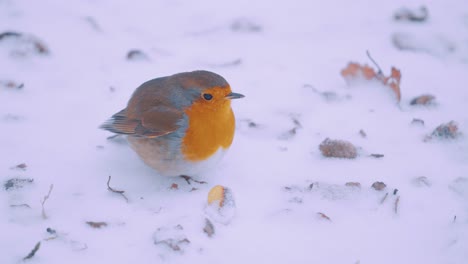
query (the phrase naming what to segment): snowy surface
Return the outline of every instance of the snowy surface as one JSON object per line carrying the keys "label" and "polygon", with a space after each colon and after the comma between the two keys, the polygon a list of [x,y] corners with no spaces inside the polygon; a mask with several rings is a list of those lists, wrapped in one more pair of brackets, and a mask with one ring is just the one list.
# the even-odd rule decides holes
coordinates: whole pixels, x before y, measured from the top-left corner
{"label": "snowy surface", "polygon": [[[120,0],[54,1],[0,0],[0,32],[13,31],[27,34],[43,42],[50,54],[38,54],[26,43],[0,40],[0,181],[0,263],[19,263],[41,241],[40,249],[26,262],[37,263],[306,263],[468,263],[468,3],[464,0],[430,1],[306,1],[124,1]],[[225,76],[235,92],[246,94],[246,98],[232,102],[238,124],[234,143],[220,165],[201,179],[209,183],[188,185],[182,178],[161,178],[142,163],[126,144],[105,139],[111,134],[96,128],[108,117],[123,108],[134,89],[143,82],[153,78],[196,69],[210,70]],[[371,64],[365,53],[368,49],[387,75],[393,65],[402,71],[402,100],[398,106],[389,90],[375,82],[366,82],[348,87],[339,72],[350,61]],[[235,217],[226,222],[214,220],[207,211],[207,195],[212,186],[219,184],[228,187],[232,192],[236,207]],[[356,159],[324,158],[317,147],[327,137],[351,142],[358,147],[359,155]],[[425,3],[429,11],[429,20],[421,23],[394,21],[393,12],[404,6],[413,8]],[[438,125],[452,120],[457,121],[461,135],[455,139],[423,141]],[[436,96],[436,104],[429,106],[411,106],[409,101],[422,93]],[[391,42],[395,34],[408,37],[405,44],[419,47],[419,51],[399,51]],[[212,220],[215,232],[211,238],[204,232],[205,218]],[[109,191],[106,184],[111,174],[110,187],[125,191],[128,202],[120,195]],[[43,218],[41,202],[52,184],[53,189],[43,208],[47,218]],[[388,186],[379,192],[370,187],[377,180]],[[137,49],[144,52],[127,61],[127,52]],[[6,87],[9,80],[25,86],[21,89]],[[99,229],[89,226],[88,221],[107,223]],[[9,190],[4,185],[9,179],[20,179]],[[424,119],[424,126],[411,124],[413,118]],[[361,188],[344,185],[348,182],[360,182]],[[372,153],[384,154],[383,158],[368,157]],[[334,96],[323,97],[319,92],[332,92]],[[179,248],[169,246],[169,240],[177,242]],[[28,166],[24,169],[12,167],[22,163]],[[362,129],[368,135],[364,138],[358,132]],[[170,188],[175,182],[179,189]]]}

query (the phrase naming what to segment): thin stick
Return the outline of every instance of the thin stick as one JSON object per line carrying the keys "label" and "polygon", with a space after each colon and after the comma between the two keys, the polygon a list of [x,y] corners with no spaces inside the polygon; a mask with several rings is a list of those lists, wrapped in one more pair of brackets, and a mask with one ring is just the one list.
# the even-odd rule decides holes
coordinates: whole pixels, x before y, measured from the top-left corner
{"label": "thin stick", "polygon": [[36,244],[29,254],[22,259],[24,260],[31,259],[36,253],[40,248],[41,242],[37,242]]}
{"label": "thin stick", "polygon": [[369,50],[366,50],[366,53],[368,57],[377,68],[378,69],[378,73],[376,74],[381,75],[383,74],[383,72],[379,66],[376,62],[371,56]]}
{"label": "thin stick", "polygon": [[46,215],[44,206],[46,201],[48,200],[50,196],[54,186],[55,185],[51,184],[47,195],[45,196],[44,197],[41,203],[42,205],[42,215],[43,219],[47,219],[47,215]]}
{"label": "thin stick", "polygon": [[191,182],[189,181],[192,181],[199,184],[207,184],[207,182],[203,181],[199,181],[195,179],[192,178],[192,177],[185,175],[180,175],[180,177],[182,177],[187,183],[187,184],[191,185]]}
{"label": "thin stick", "polygon": [[382,199],[381,198],[380,204],[383,204],[388,196],[388,191]]}
{"label": "thin stick", "polygon": [[395,201],[395,204],[394,211],[396,215],[398,212],[398,207],[400,199],[400,196],[398,196]]}
{"label": "thin stick", "polygon": [[120,194],[126,201],[127,202],[129,202],[128,198],[124,195],[124,192],[126,191],[121,190],[117,190],[111,187],[110,186],[111,177],[110,174],[107,182],[107,184],[108,190],[114,193]]}
{"label": "thin stick", "polygon": [[10,207],[21,207],[32,208],[27,204],[14,204],[10,205]]}

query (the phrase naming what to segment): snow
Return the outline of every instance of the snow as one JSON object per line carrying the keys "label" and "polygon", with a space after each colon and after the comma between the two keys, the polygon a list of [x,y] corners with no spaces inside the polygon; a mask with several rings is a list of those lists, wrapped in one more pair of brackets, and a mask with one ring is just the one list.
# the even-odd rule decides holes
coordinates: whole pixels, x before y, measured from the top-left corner
{"label": "snow", "polygon": [[[138,1],[24,1],[0,0],[0,32],[11,31],[27,34],[44,43],[51,54],[37,54],[30,45],[0,40],[0,175],[2,185],[0,192],[0,263],[19,263],[41,241],[40,249],[26,262],[35,263],[239,263],[244,262],[303,263],[468,263],[468,117],[466,103],[468,99],[468,4],[464,0],[426,1],[430,19],[422,23],[393,20],[393,13],[401,7],[418,8],[421,1],[307,1],[303,0],[285,1]],[[232,103],[238,124],[234,143],[218,167],[198,179],[209,183],[188,185],[182,178],[162,178],[143,163],[125,142],[106,140],[109,134],[96,128],[114,113],[121,110],[136,87],[148,79],[196,69],[211,70],[225,77],[235,91],[247,96]],[[348,87],[339,72],[351,61],[373,65],[365,55],[368,49],[386,75],[393,65],[402,71],[402,100],[398,105],[389,89],[376,82],[361,82]],[[220,223],[206,211],[208,191],[217,184],[231,189],[236,208],[230,221]],[[357,147],[359,156],[350,160],[323,157],[318,147],[325,138],[349,141]],[[461,135],[455,139],[423,140],[438,126],[452,120],[457,122]],[[401,51],[394,47],[391,37],[395,35],[410,36],[406,43],[420,47],[421,51]],[[437,104],[429,106],[410,106],[410,100],[421,94],[434,94]],[[162,231],[164,239],[189,240],[176,252],[163,243],[154,244]],[[129,50],[142,50],[147,59],[126,60]],[[3,184],[12,178],[27,179],[16,186],[5,191]],[[207,217],[212,220],[215,232],[211,238],[203,231]],[[109,191],[106,185],[109,175],[111,188],[125,191],[128,202],[120,195]],[[378,192],[370,186],[377,181],[385,182],[387,188]],[[9,88],[2,83],[10,80],[25,86],[21,89]],[[44,205],[45,219],[41,204],[52,183],[54,188]],[[88,226],[87,221],[108,223],[99,229]],[[425,125],[410,125],[413,118],[424,119]],[[346,182],[360,182],[361,188],[345,186]],[[428,184],[418,184],[417,177],[426,176]],[[324,98],[320,92],[332,92],[335,96]],[[25,162],[27,169],[11,168]],[[371,158],[369,154],[384,154],[383,158]],[[362,129],[368,136],[364,138],[358,133]]]}

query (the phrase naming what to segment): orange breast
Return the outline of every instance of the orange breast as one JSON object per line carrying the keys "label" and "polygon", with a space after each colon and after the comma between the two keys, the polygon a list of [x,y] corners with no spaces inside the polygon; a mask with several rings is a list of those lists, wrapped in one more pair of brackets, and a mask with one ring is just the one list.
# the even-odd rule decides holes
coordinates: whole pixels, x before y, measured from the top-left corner
{"label": "orange breast", "polygon": [[188,123],[188,128],[182,142],[182,152],[186,159],[193,161],[200,161],[208,158],[217,152],[221,148],[226,149],[232,144],[235,127],[235,121],[233,112],[230,104],[230,100],[225,100],[221,104],[217,105],[215,109],[209,107],[201,101],[199,102],[195,102],[190,108],[185,111],[189,118]]}

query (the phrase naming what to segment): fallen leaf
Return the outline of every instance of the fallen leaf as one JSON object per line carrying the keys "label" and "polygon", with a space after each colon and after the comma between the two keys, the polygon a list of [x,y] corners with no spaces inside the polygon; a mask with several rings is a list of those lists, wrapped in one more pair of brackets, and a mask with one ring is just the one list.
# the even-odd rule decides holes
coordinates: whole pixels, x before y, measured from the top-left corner
{"label": "fallen leaf", "polygon": [[400,81],[401,83],[401,72],[396,68],[392,66],[390,76],[386,77],[380,70],[376,72],[373,68],[367,65],[361,65],[357,63],[351,62],[341,72],[341,74],[348,84],[348,85],[352,85],[353,81],[362,79],[370,81],[372,80],[376,80],[380,82],[385,86],[389,87],[394,93],[398,102],[400,102],[401,98]]}
{"label": "fallen leaf", "polygon": [[375,182],[372,184],[372,188],[373,188],[378,191],[380,191],[386,188],[386,184],[382,182],[377,182],[379,181]]}
{"label": "fallen leaf", "polygon": [[359,188],[361,188],[361,184],[358,182],[349,182],[345,183],[345,186],[349,187],[353,187],[361,189]]}
{"label": "fallen leaf", "polygon": [[220,185],[216,185],[209,191],[208,196],[208,204],[218,203],[219,207],[222,207],[224,203],[225,197],[225,189],[224,187]]}
{"label": "fallen leaf", "polygon": [[24,84],[22,83],[18,83],[14,81],[10,80],[5,80],[7,81],[0,81],[0,85],[6,87],[4,88],[15,89],[21,90],[20,89],[24,88]]}
{"label": "fallen leaf", "polygon": [[205,208],[205,212],[210,219],[216,222],[224,224],[228,224],[234,217],[236,213],[236,206],[232,191],[228,188],[220,185],[216,185],[209,191],[208,196],[207,206]]}
{"label": "fallen leaf", "polygon": [[428,94],[424,94],[426,95],[421,95],[411,100],[410,105],[427,105],[434,104],[435,98],[435,96]]}
{"label": "fallen leaf", "polygon": [[149,58],[143,51],[135,49],[128,51],[126,58],[131,61],[144,61],[149,60]]}
{"label": "fallen leaf", "polygon": [[203,230],[207,235],[208,237],[212,237],[214,235],[215,231],[214,226],[209,219],[205,218],[205,228],[204,226]]}
{"label": "fallen leaf", "polygon": [[355,146],[351,143],[347,141],[341,140],[332,140],[328,138],[326,138],[319,146],[319,148],[323,156],[327,157],[342,158],[353,159],[357,157],[357,150]]}
{"label": "fallen leaf", "polygon": [[418,22],[423,22],[427,20],[429,14],[428,13],[428,9],[424,6],[422,6],[417,9],[401,8],[396,11],[394,17],[395,20],[403,21]]}
{"label": "fallen leaf", "polygon": [[394,67],[392,67],[391,70],[391,74],[389,77],[385,77],[383,80],[384,85],[388,86],[392,89],[396,96],[398,103],[401,99],[401,92],[400,87],[401,75],[401,71],[398,69]]}
{"label": "fallen leaf", "polygon": [[377,74],[374,70],[374,69],[367,65],[361,65],[357,63],[351,62],[350,62],[346,68],[345,68],[341,71],[341,75],[345,78],[346,81],[351,81],[354,79],[365,78],[363,79],[370,80],[376,78]]}
{"label": "fallen leaf", "polygon": [[457,123],[454,121],[447,122],[449,123],[439,125],[432,133],[429,137],[435,137],[441,139],[453,139],[457,138],[460,134]]}
{"label": "fallen leaf", "polygon": [[12,169],[26,170],[27,166],[27,165],[26,163],[23,163],[19,164],[11,168]]}

